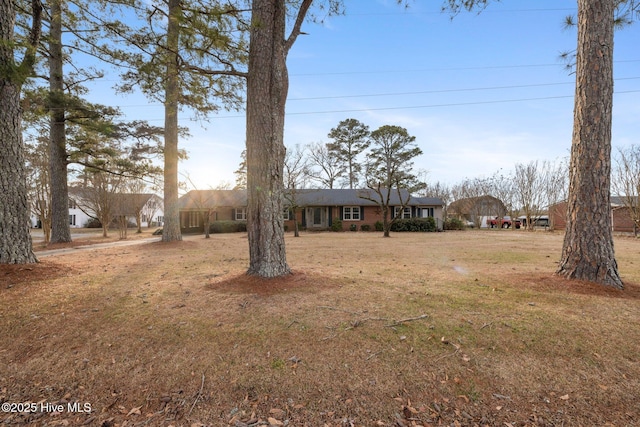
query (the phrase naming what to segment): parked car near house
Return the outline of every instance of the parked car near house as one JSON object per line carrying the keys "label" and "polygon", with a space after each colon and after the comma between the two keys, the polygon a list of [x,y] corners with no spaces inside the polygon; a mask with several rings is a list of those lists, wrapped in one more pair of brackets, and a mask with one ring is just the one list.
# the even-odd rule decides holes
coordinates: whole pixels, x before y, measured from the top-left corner
{"label": "parked car near house", "polygon": [[521,221],[518,219],[512,220],[510,216],[506,216],[502,218],[498,217],[487,219],[487,225],[491,228],[511,228],[515,222],[515,228],[518,229],[521,227]]}

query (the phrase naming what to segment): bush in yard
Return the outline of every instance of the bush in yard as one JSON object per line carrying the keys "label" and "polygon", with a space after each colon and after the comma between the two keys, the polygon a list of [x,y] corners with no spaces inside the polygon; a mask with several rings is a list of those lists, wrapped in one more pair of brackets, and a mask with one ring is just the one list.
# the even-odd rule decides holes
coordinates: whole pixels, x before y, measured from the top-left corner
{"label": "bush in yard", "polygon": [[247,228],[246,221],[215,221],[210,224],[210,233],[227,233],[242,232],[246,232]]}
{"label": "bush in yard", "polygon": [[92,218],[90,218],[86,223],[84,226],[86,228],[102,228],[102,224],[101,223],[98,219]]}
{"label": "bush in yard", "polygon": [[349,229],[351,230],[349,231],[357,231],[357,225],[355,224],[351,224]]}
{"label": "bush in yard", "polygon": [[342,220],[338,218],[334,218],[336,219],[333,219],[330,229],[335,232],[343,231],[342,224]]}
{"label": "bush in yard", "polygon": [[427,218],[422,218],[400,219],[393,223],[391,227],[391,231],[396,232],[433,232],[437,231],[436,223],[434,218],[429,217]]}
{"label": "bush in yard", "polygon": [[371,226],[368,224],[363,224],[364,225],[361,225],[360,229],[362,230],[360,231],[366,232],[371,230]]}
{"label": "bush in yard", "polygon": [[376,221],[374,225],[375,232],[376,231],[384,231],[383,223],[380,221]]}
{"label": "bush in yard", "polygon": [[444,230],[463,230],[466,228],[464,222],[456,218],[447,218],[444,222]]}

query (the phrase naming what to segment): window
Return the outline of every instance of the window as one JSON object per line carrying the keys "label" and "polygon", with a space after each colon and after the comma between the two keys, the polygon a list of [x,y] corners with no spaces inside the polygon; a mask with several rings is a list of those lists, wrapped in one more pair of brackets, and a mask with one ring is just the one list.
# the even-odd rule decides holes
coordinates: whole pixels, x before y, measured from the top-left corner
{"label": "window", "polygon": [[183,212],[181,215],[181,227],[184,228],[191,228],[198,227],[199,223],[198,224],[198,219],[199,213],[195,211],[191,211],[187,212]]}
{"label": "window", "polygon": [[191,211],[189,212],[188,213],[188,227],[190,228],[194,228],[199,226],[198,221],[199,213],[195,211]]}
{"label": "window", "polygon": [[157,219],[158,225],[161,225],[164,221],[164,217],[162,216],[158,216]]}
{"label": "window", "polygon": [[71,214],[70,216],[69,214],[69,225],[74,226],[76,225],[76,216],[75,214]]}
{"label": "window", "polygon": [[235,220],[246,220],[247,218],[246,212],[246,208],[239,208],[235,210]]}
{"label": "window", "polygon": [[425,218],[430,217],[434,217],[434,208],[430,207],[432,208],[422,208],[422,217]]}
{"label": "window", "polygon": [[344,207],[343,210],[343,220],[351,220],[355,221],[361,219],[360,211],[360,207],[358,206],[354,206],[356,207]]}
{"label": "window", "polygon": [[[411,218],[411,208],[409,207],[405,207],[404,209],[401,207],[396,206],[394,209],[394,217],[397,217],[402,219],[406,219]],[[403,209],[401,215],[400,212],[401,208],[402,209]]]}
{"label": "window", "polygon": [[289,209],[284,209],[283,212],[283,220],[286,221],[291,219],[290,213],[291,213]]}

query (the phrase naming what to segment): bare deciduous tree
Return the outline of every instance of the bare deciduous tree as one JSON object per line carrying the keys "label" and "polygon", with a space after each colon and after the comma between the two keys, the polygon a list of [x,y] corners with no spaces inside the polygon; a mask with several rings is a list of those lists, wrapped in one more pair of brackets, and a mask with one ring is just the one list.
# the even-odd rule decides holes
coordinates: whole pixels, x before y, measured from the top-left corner
{"label": "bare deciduous tree", "polygon": [[492,189],[490,180],[483,178],[476,178],[472,179],[466,179],[462,182],[452,187],[452,197],[458,210],[462,209],[464,212],[457,212],[461,215],[469,215],[466,219],[471,221],[474,227],[479,228],[482,226],[483,216],[486,215],[502,217],[505,214],[502,203],[496,203],[491,195]]}
{"label": "bare deciduous tree", "polygon": [[512,230],[516,230],[518,228],[513,224],[519,214],[520,208],[518,203],[516,183],[512,174],[505,174],[498,170],[489,180],[489,183],[491,188],[490,193],[502,201],[507,211],[507,213],[512,220]]}
{"label": "bare deciduous tree", "polygon": [[289,208],[293,215],[294,221],[294,236],[299,238],[299,229],[297,219],[297,212],[300,207],[298,195],[299,190],[304,189],[308,178],[308,165],[304,150],[300,145],[296,145],[293,150],[288,149],[285,156],[284,169],[284,183],[286,190],[284,194]]}
{"label": "bare deciduous tree", "polygon": [[37,217],[43,232],[44,240],[46,244],[50,242],[52,213],[51,202],[51,185],[48,164],[48,160],[47,139],[37,135],[35,145],[27,144],[25,154],[28,168],[31,172],[27,177],[27,186],[29,193],[29,200],[32,213]]}
{"label": "bare deciduous tree", "polygon": [[542,214],[546,200],[545,193],[545,177],[542,171],[543,167],[541,167],[538,161],[533,161],[526,164],[516,164],[514,178],[514,182],[516,193],[516,199],[520,206],[525,217],[525,227],[530,230],[533,230],[534,224]]}
{"label": "bare deciduous tree", "polygon": [[453,200],[452,195],[452,189],[448,184],[439,181],[429,184],[427,182],[425,187],[422,191],[423,196],[428,197],[440,198],[443,202],[443,218],[445,222],[448,217],[448,207],[451,201]]}
{"label": "bare deciduous tree", "polygon": [[336,180],[345,173],[345,168],[341,161],[337,158],[333,152],[328,149],[327,145],[320,142],[308,144],[307,149],[309,164],[309,175],[310,179],[320,184],[321,188],[327,188],[331,189],[335,187]]}

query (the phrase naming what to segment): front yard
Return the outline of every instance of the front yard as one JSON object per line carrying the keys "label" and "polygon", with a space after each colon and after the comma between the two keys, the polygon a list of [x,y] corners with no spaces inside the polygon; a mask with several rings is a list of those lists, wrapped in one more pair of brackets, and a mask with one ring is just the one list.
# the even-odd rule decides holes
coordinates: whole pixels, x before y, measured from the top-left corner
{"label": "front yard", "polygon": [[565,425],[640,425],[638,394],[640,382],[640,240],[622,237],[615,239],[618,264],[628,288],[622,292],[583,283],[568,282],[553,276],[563,239],[561,233],[514,231],[466,231],[438,233],[396,233],[386,240],[378,233],[303,233],[299,239],[287,234],[288,261],[295,273],[283,279],[264,281],[243,275],[249,261],[246,234],[194,236],[176,244],[154,243],[107,249],[95,249],[47,258],[36,266],[0,266],[0,401],[4,402],[0,425],[195,426],[287,425],[292,426]]}

